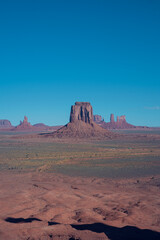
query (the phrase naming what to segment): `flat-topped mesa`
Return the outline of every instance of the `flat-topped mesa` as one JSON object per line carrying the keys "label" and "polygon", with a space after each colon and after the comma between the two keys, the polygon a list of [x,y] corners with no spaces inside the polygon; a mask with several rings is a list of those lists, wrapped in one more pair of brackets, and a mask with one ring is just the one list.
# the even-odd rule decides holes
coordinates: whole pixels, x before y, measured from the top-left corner
{"label": "flat-topped mesa", "polygon": [[114,120],[114,114],[111,114],[110,117],[110,122],[112,123],[116,122]]}
{"label": "flat-topped mesa", "polygon": [[0,119],[0,128],[11,128],[12,126],[10,121],[6,119]]}
{"label": "flat-topped mesa", "polygon": [[71,106],[70,121],[72,123],[80,120],[86,123],[87,123],[91,124],[93,121],[93,110],[91,104],[88,102],[76,102],[74,103],[76,104]]}

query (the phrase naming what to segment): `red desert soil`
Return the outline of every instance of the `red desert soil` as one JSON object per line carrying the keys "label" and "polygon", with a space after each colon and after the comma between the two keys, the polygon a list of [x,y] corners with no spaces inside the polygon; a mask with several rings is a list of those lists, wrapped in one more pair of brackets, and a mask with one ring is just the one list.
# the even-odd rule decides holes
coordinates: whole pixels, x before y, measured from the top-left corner
{"label": "red desert soil", "polygon": [[104,240],[102,239],[123,240],[132,239],[137,240],[160,239],[160,233],[157,232],[160,230],[160,200],[159,196],[160,190],[160,177],[151,178],[118,180],[114,180],[101,178],[91,178],[73,177],[52,173],[44,173],[34,172],[26,173],[0,172],[0,239],[3,240],[42,240],[47,239],[78,240]]}

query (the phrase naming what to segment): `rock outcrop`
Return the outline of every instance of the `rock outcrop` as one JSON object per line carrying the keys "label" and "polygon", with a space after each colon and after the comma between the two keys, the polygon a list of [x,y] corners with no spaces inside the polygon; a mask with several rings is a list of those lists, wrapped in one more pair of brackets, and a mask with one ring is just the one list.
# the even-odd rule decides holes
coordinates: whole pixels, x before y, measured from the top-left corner
{"label": "rock outcrop", "polygon": [[32,131],[38,132],[43,131],[41,132],[47,131],[51,132],[52,130],[52,132],[57,130],[58,129],[62,127],[63,126],[49,126],[42,123],[39,123],[32,125],[28,122],[28,118],[25,116],[24,115],[24,120],[19,122],[21,123],[20,124],[12,129],[10,130],[15,131],[23,131],[34,132]]}
{"label": "rock outcrop", "polygon": [[114,114],[111,114],[110,117],[110,122],[112,123],[116,122],[114,120]]}
{"label": "rock outcrop", "polygon": [[12,130],[15,131],[20,131],[24,130],[24,131],[28,130],[32,130],[33,128],[33,126],[28,122],[28,118],[25,116],[24,115],[24,120],[19,122],[21,123]]}
{"label": "rock outcrop", "polygon": [[119,117],[119,122],[121,123],[125,123],[126,121],[126,117],[127,116],[123,115]]}
{"label": "rock outcrop", "polygon": [[10,121],[6,119],[1,119],[0,122],[0,129],[5,129],[13,127],[12,126]]}
{"label": "rock outcrop", "polygon": [[114,121],[114,116],[112,113],[110,116],[110,122],[103,122],[105,121],[98,122],[96,123],[105,129],[130,129],[135,128],[137,127],[133,125],[128,123],[126,120],[126,116],[125,115],[119,116],[117,116],[117,121]]}
{"label": "rock outcrop", "polygon": [[102,118],[102,116],[98,115],[94,115],[94,121],[95,123],[99,123],[99,122],[103,121]]}
{"label": "rock outcrop", "polygon": [[28,122],[28,118],[25,116],[24,115],[24,119],[22,123],[21,124],[21,125],[26,126],[30,126],[32,125]]}
{"label": "rock outcrop", "polygon": [[88,102],[76,102],[71,108],[70,118],[70,122],[55,132],[46,134],[40,134],[46,137],[65,138],[112,138],[116,136],[117,135],[107,130],[102,128],[94,122],[93,114],[93,110],[91,104]]}

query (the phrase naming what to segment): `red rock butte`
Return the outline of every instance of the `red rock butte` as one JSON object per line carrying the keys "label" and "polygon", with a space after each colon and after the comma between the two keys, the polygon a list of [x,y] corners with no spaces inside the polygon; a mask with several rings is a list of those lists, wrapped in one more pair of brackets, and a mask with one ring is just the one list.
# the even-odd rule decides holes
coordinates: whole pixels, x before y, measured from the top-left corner
{"label": "red rock butte", "polygon": [[33,126],[28,122],[28,118],[25,116],[24,115],[24,120],[19,122],[21,123],[12,130],[17,131],[18,131],[21,130],[19,131],[24,130],[32,130]]}
{"label": "red rock butte", "polygon": [[71,106],[70,121],[72,123],[78,120],[80,120],[86,123],[90,123],[93,122],[93,110],[91,104],[88,102],[76,102],[75,105],[73,105]]}
{"label": "red rock butte", "polygon": [[117,135],[97,125],[94,121],[93,113],[93,109],[90,103],[88,102],[76,102],[74,103],[76,104],[71,106],[70,118],[70,122],[55,132],[47,134],[44,134],[44,136],[54,137],[61,138],[92,138],[90,137],[97,138],[111,138]]}

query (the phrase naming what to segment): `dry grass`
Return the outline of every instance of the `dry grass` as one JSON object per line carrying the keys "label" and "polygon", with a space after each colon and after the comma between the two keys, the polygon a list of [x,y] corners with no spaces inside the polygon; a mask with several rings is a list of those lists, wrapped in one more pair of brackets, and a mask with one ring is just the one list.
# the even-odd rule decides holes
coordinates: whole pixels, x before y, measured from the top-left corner
{"label": "dry grass", "polygon": [[160,143],[159,139],[139,137],[138,138],[132,137],[115,140],[104,141],[78,142],[74,143],[70,141],[57,142],[51,138],[47,139],[33,138],[27,138],[18,133],[14,133],[15,139],[13,135],[8,135],[5,133],[0,133],[0,170],[17,170],[24,171],[28,170],[41,171],[53,171],[62,172],[71,175],[100,176],[104,177],[109,176],[111,177],[116,176],[128,177],[129,175],[133,176],[137,174],[152,175],[157,174],[160,170]]}

